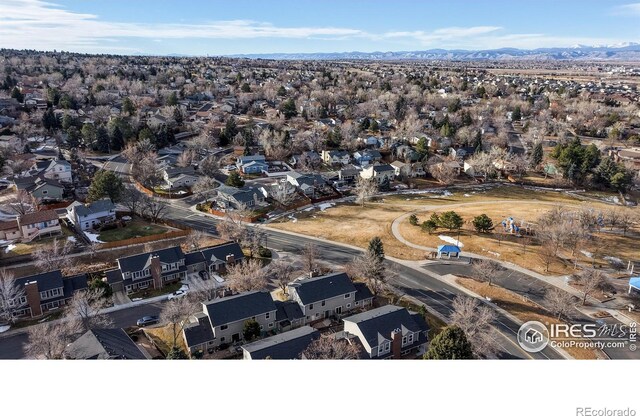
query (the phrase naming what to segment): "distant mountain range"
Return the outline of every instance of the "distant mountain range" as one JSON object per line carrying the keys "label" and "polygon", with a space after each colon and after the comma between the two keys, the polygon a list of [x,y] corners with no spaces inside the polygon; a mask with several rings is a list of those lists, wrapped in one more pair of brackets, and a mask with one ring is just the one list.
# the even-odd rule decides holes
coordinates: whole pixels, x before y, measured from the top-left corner
{"label": "distant mountain range", "polygon": [[382,52],[356,52],[316,53],[277,53],[228,55],[232,57],[259,59],[299,60],[462,60],[548,60],[617,61],[640,61],[640,43],[631,42],[615,45],[599,45],[595,46],[579,45],[561,48],[543,48],[530,50],[511,48],[505,48],[489,50],[456,50],[434,49],[419,51]]}

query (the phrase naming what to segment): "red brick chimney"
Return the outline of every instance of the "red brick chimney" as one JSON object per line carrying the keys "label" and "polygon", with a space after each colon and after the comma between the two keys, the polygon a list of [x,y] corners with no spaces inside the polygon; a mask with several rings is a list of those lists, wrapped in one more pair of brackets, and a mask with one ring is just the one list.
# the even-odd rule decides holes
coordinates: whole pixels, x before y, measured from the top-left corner
{"label": "red brick chimney", "polygon": [[391,344],[391,349],[392,355],[394,359],[400,359],[401,357],[402,343],[402,333],[401,329],[396,329],[392,331],[391,336],[391,340],[392,340]]}
{"label": "red brick chimney", "polygon": [[40,301],[41,299],[39,291],[37,281],[26,283],[25,288],[25,294],[27,299],[27,303],[31,309],[31,316],[34,317],[40,316],[43,314]]}
{"label": "red brick chimney", "polygon": [[151,258],[151,262],[150,271],[153,278],[154,286],[155,289],[159,289],[163,287],[162,276],[162,270],[160,261],[158,255],[154,254]]}

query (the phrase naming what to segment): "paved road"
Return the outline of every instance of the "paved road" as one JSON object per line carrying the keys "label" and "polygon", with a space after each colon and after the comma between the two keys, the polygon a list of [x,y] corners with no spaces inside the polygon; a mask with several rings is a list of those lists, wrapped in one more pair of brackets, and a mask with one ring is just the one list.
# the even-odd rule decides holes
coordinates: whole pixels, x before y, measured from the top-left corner
{"label": "paved road", "polygon": [[[538,304],[544,307],[548,307],[548,303],[544,297],[547,291],[553,288],[551,285],[520,272],[511,270],[503,270],[496,275],[494,282],[499,286],[526,297]],[[429,264],[425,268],[440,275],[450,274],[471,276],[473,273],[470,265],[466,263],[446,262]],[[596,320],[576,309],[569,318],[570,323],[591,324],[595,324],[599,326],[603,323],[610,325],[621,325],[614,317]],[[610,357],[614,359],[640,359],[640,351],[632,351],[627,348],[604,348],[604,352]]]}
{"label": "paved road", "polygon": [[[467,296],[457,289],[414,269],[398,263],[390,263],[390,267],[397,271],[398,276],[393,283],[402,291],[418,299],[445,316],[449,316],[452,311],[452,302],[456,295]],[[299,253],[306,243],[313,242],[317,246],[321,259],[333,263],[346,263],[359,255],[360,251],[327,241],[318,241],[303,236],[286,234],[275,230],[265,228],[268,247],[279,251]],[[501,315],[497,319],[495,327],[501,335],[497,340],[502,347],[501,358],[525,358],[558,359],[562,357],[550,348],[538,354],[528,354],[517,345],[516,336],[520,325]],[[172,201],[168,208],[166,216],[170,219],[181,222],[193,228],[212,232],[217,220],[208,216],[196,213],[183,206],[180,201]]]}
{"label": "paved road", "polygon": [[[136,325],[136,321],[141,317],[147,315],[159,315],[161,308],[161,302],[151,304],[141,305],[131,308],[113,312],[108,314],[114,321],[114,327],[120,328],[124,328]],[[0,338],[0,359],[20,359],[25,358],[23,348],[28,340],[27,333],[19,333],[13,336]]]}

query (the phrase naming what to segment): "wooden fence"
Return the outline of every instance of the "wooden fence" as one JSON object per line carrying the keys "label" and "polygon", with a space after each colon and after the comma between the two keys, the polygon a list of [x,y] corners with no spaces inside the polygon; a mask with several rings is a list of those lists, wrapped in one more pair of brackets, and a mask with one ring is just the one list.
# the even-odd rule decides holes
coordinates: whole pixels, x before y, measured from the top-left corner
{"label": "wooden fence", "polygon": [[100,243],[98,249],[108,249],[129,246],[143,244],[157,241],[183,237],[187,236],[190,232],[190,230],[180,230],[176,231],[170,231],[166,233],[134,238],[123,240],[110,242]]}

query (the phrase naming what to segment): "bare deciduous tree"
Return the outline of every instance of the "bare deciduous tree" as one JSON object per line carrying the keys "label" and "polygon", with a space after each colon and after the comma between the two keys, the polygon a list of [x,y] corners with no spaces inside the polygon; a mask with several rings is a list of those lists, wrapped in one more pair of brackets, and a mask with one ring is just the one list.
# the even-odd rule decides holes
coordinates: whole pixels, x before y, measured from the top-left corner
{"label": "bare deciduous tree", "polygon": [[556,318],[561,319],[567,316],[574,306],[575,305],[574,296],[568,292],[557,288],[552,289],[547,291],[544,298],[548,306],[550,312],[553,313]]}
{"label": "bare deciduous tree", "polygon": [[27,356],[32,359],[63,359],[67,345],[73,341],[80,331],[77,320],[70,321],[60,321],[49,323],[45,323],[31,326],[28,330],[28,341],[24,347],[24,351]]}
{"label": "bare deciduous tree", "polygon": [[360,355],[360,348],[355,344],[349,343],[346,339],[338,340],[331,336],[325,336],[311,342],[305,350],[301,354],[301,358],[313,360],[337,360],[358,359]]}
{"label": "bare deciduous tree", "polygon": [[287,285],[293,281],[295,276],[295,269],[290,261],[282,259],[280,259],[272,262],[269,267],[269,272],[272,277],[274,282],[282,289],[283,293],[286,293]]}
{"label": "bare deciduous tree", "polygon": [[10,198],[3,206],[6,211],[10,213],[14,213],[18,215],[23,215],[33,211],[34,210],[35,202],[29,193],[24,190],[19,190],[14,197]]}
{"label": "bare deciduous tree", "polygon": [[226,275],[228,287],[235,292],[242,292],[256,290],[260,290],[266,288],[268,284],[267,273],[266,269],[262,267],[261,261],[250,259],[229,267],[227,277]]}
{"label": "bare deciduous tree", "polygon": [[151,197],[146,195],[142,195],[141,205],[144,212],[149,218],[153,223],[157,222],[164,217],[167,209],[167,205],[163,203],[160,199],[156,197]]}
{"label": "bare deciduous tree", "polygon": [[315,272],[318,267],[318,257],[319,253],[316,245],[312,243],[306,243],[301,252],[302,269],[305,273],[309,274]]}
{"label": "bare deciduous tree", "polygon": [[475,260],[473,263],[472,268],[475,277],[479,280],[483,282],[488,282],[488,285],[491,286],[496,274],[502,269],[500,265],[496,262],[489,260],[483,259],[481,260]]}
{"label": "bare deciduous tree", "polygon": [[15,283],[14,278],[14,274],[3,267],[0,271],[0,322],[7,322],[11,324],[15,321],[14,313],[19,309],[22,304],[21,300],[25,295],[24,289]]}
{"label": "bare deciduous tree", "polygon": [[606,277],[606,273],[601,270],[593,268],[587,268],[582,271],[578,276],[578,281],[581,285],[580,291],[581,290],[583,294],[582,305],[585,305],[589,295],[593,294],[596,290],[600,289],[605,282]]}
{"label": "bare deciduous tree", "polygon": [[172,333],[172,347],[174,350],[177,346],[179,338],[191,315],[197,312],[200,307],[200,302],[189,296],[184,296],[179,298],[166,302],[159,316],[161,323],[170,326]]}
{"label": "bare deciduous tree", "polygon": [[203,176],[198,178],[198,179],[192,188],[193,193],[205,198],[208,203],[209,198],[215,193],[215,188],[217,184],[215,180],[208,176]]}
{"label": "bare deciduous tree", "polygon": [[365,206],[365,202],[376,194],[378,190],[377,184],[375,180],[359,177],[356,184],[355,190],[356,198],[356,202],[360,203],[363,208]]}
{"label": "bare deciduous tree", "polygon": [[184,244],[186,251],[196,251],[200,250],[200,249],[207,238],[207,234],[202,231],[198,230],[191,230],[189,234],[186,237]]}
{"label": "bare deciduous tree", "polygon": [[429,172],[433,178],[434,178],[444,185],[451,185],[455,180],[457,176],[457,172],[455,168],[446,162],[434,164],[429,167]]}
{"label": "bare deciduous tree", "polygon": [[73,262],[71,257],[69,255],[73,248],[73,244],[68,241],[61,241],[56,238],[49,244],[39,246],[33,253],[34,262],[36,267],[43,272],[47,272],[60,269],[71,267]]}
{"label": "bare deciduous tree", "polygon": [[270,187],[270,191],[271,197],[279,204],[283,207],[286,207],[295,201],[296,197],[296,189],[293,185],[288,182],[279,182]]}
{"label": "bare deciduous tree", "polygon": [[142,207],[143,197],[141,193],[137,190],[131,187],[125,187],[124,191],[122,194],[122,198],[120,202],[129,210],[132,216],[139,215]]}
{"label": "bare deciduous tree", "polygon": [[464,332],[468,339],[472,344],[474,354],[479,357],[487,357],[496,353],[497,349],[497,344],[494,338],[494,332],[492,324],[495,318],[495,314],[493,310],[486,306],[480,304],[478,300],[474,298],[463,296],[457,296],[453,302],[453,311],[451,315],[451,324],[460,327]]}
{"label": "bare deciduous tree", "polygon": [[107,315],[99,312],[109,306],[109,301],[104,297],[105,293],[104,289],[89,289],[82,291],[76,291],[68,304],[65,308],[65,318],[68,320],[78,320],[81,328],[85,331],[96,328],[106,328],[113,324],[113,320]]}

